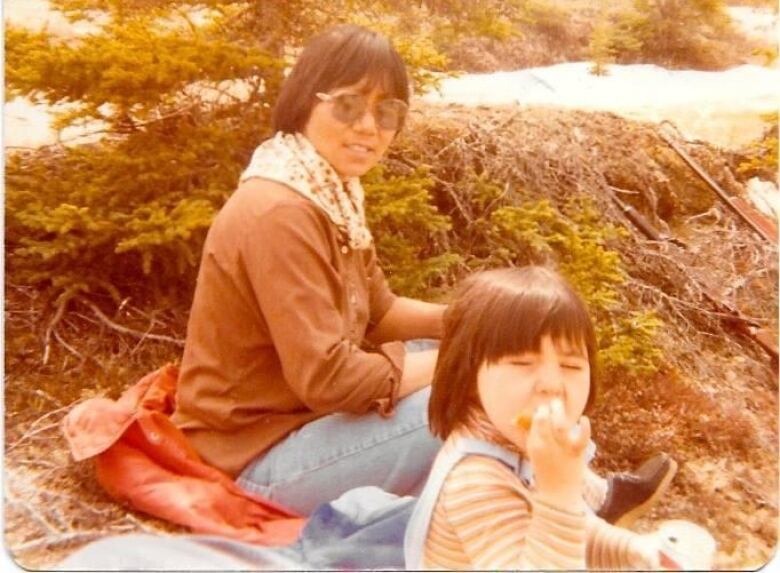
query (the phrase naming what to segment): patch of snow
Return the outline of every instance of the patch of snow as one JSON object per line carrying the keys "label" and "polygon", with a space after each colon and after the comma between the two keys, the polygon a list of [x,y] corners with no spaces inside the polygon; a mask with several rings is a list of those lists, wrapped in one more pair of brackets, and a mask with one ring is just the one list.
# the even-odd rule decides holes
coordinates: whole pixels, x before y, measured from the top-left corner
{"label": "patch of snow", "polygon": [[101,22],[105,22],[106,18],[96,17],[95,21],[83,20],[72,22],[62,12],[52,9],[48,0],[3,0],[3,18],[5,22],[37,31],[45,30],[54,35],[64,38],[70,38],[93,33],[99,30]]}
{"label": "patch of snow", "polygon": [[608,111],[635,119],[657,122],[666,119],[673,121],[687,137],[704,139],[725,147],[738,147],[760,136],[764,127],[759,115],[777,110],[780,69],[746,65],[719,72],[670,70],[654,65],[612,65],[604,77],[590,74],[591,62],[573,62],[544,67],[486,74],[469,74],[454,78],[443,79],[439,90],[424,95],[422,99],[430,103],[455,103],[469,105],[547,105],[574,109]]}
{"label": "patch of snow", "polygon": [[753,177],[747,183],[746,187],[749,198],[757,208],[766,214],[775,218],[775,220],[780,220],[780,192],[776,183]]}
{"label": "patch of snow", "polygon": [[764,9],[745,6],[732,6],[726,8],[726,12],[737,26],[746,36],[762,40],[770,44],[777,44],[778,40],[778,13],[773,10],[765,8]]}

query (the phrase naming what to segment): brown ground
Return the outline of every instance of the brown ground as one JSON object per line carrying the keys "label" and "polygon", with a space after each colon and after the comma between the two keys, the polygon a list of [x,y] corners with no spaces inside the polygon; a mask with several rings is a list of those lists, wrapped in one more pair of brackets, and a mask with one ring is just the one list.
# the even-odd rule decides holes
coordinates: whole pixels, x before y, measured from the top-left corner
{"label": "brown ground", "polygon": [[[81,399],[102,393],[116,397],[123,383],[133,381],[149,370],[179,356],[179,347],[159,342],[140,342],[134,337],[103,330],[88,320],[88,315],[70,318],[58,333],[82,358],[59,345],[52,349],[48,365],[41,365],[42,348],[28,337],[35,301],[24,289],[7,288],[6,333],[7,344],[5,494],[6,546],[20,566],[33,569],[48,569],[81,545],[102,535],[136,532],[185,532],[181,529],[118,505],[105,495],[93,476],[90,462],[73,463],[58,425],[68,408]],[[772,554],[777,538],[777,391],[764,374],[745,372],[740,364],[728,364],[718,358],[727,379],[702,380],[698,389],[684,381],[660,377],[647,386],[668,388],[668,392],[618,387],[611,390],[594,417],[595,439],[601,449],[596,468],[601,471],[628,469],[656,450],[666,450],[680,462],[679,472],[663,502],[633,526],[643,532],[665,519],[686,518],[710,528],[720,544],[716,567],[728,569],[756,569]],[[723,456],[713,456],[710,452],[713,443],[723,450]],[[28,338],[24,349],[16,342]],[[622,403],[620,410],[606,404]]]}

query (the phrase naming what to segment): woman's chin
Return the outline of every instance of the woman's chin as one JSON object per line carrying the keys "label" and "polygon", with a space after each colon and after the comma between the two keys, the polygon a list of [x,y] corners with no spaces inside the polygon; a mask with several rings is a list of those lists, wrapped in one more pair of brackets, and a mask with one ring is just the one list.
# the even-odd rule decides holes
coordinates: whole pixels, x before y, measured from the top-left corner
{"label": "woman's chin", "polygon": [[359,160],[344,162],[336,167],[335,170],[342,179],[357,177],[361,177],[366,174],[369,170],[375,166],[378,162],[372,158],[371,160]]}

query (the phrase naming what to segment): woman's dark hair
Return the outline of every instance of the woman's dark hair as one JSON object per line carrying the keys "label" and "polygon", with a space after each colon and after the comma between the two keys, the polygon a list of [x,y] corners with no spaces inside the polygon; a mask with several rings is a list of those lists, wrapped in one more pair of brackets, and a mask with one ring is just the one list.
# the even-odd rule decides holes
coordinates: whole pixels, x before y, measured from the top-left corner
{"label": "woman's dark hair", "polygon": [[549,335],[554,339],[563,339],[577,348],[584,345],[590,365],[590,390],[585,410],[590,410],[596,395],[596,338],[593,324],[583,301],[561,276],[548,268],[535,266],[484,271],[471,276],[462,283],[444,314],[443,334],[433,381],[429,409],[429,422],[433,434],[445,439],[459,422],[463,420],[468,409],[477,404],[477,373],[484,362],[494,363],[506,356],[540,349],[542,336]]}
{"label": "woman's dark hair", "polygon": [[409,87],[405,65],[389,39],[364,27],[348,24],[333,27],[313,38],[304,49],[282,87],[274,110],[272,122],[274,131],[293,133],[302,131],[308,121],[312,109],[318,100],[315,93],[322,92],[326,93],[335,88],[352,85],[368,77],[370,85],[382,85],[390,97],[399,99],[409,104]]}

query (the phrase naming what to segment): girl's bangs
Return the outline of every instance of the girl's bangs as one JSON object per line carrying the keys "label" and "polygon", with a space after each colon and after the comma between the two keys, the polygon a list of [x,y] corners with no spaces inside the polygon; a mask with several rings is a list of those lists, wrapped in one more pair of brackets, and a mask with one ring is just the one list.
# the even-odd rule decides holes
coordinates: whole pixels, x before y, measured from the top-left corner
{"label": "girl's bangs", "polygon": [[563,342],[573,350],[581,350],[584,357],[590,357],[595,345],[595,335],[587,310],[577,296],[571,291],[555,288],[545,292],[507,293],[496,298],[485,311],[485,317],[491,317],[492,324],[485,329],[484,354],[485,359],[491,362],[495,362],[508,355],[539,351],[542,338],[547,334],[556,342]]}

